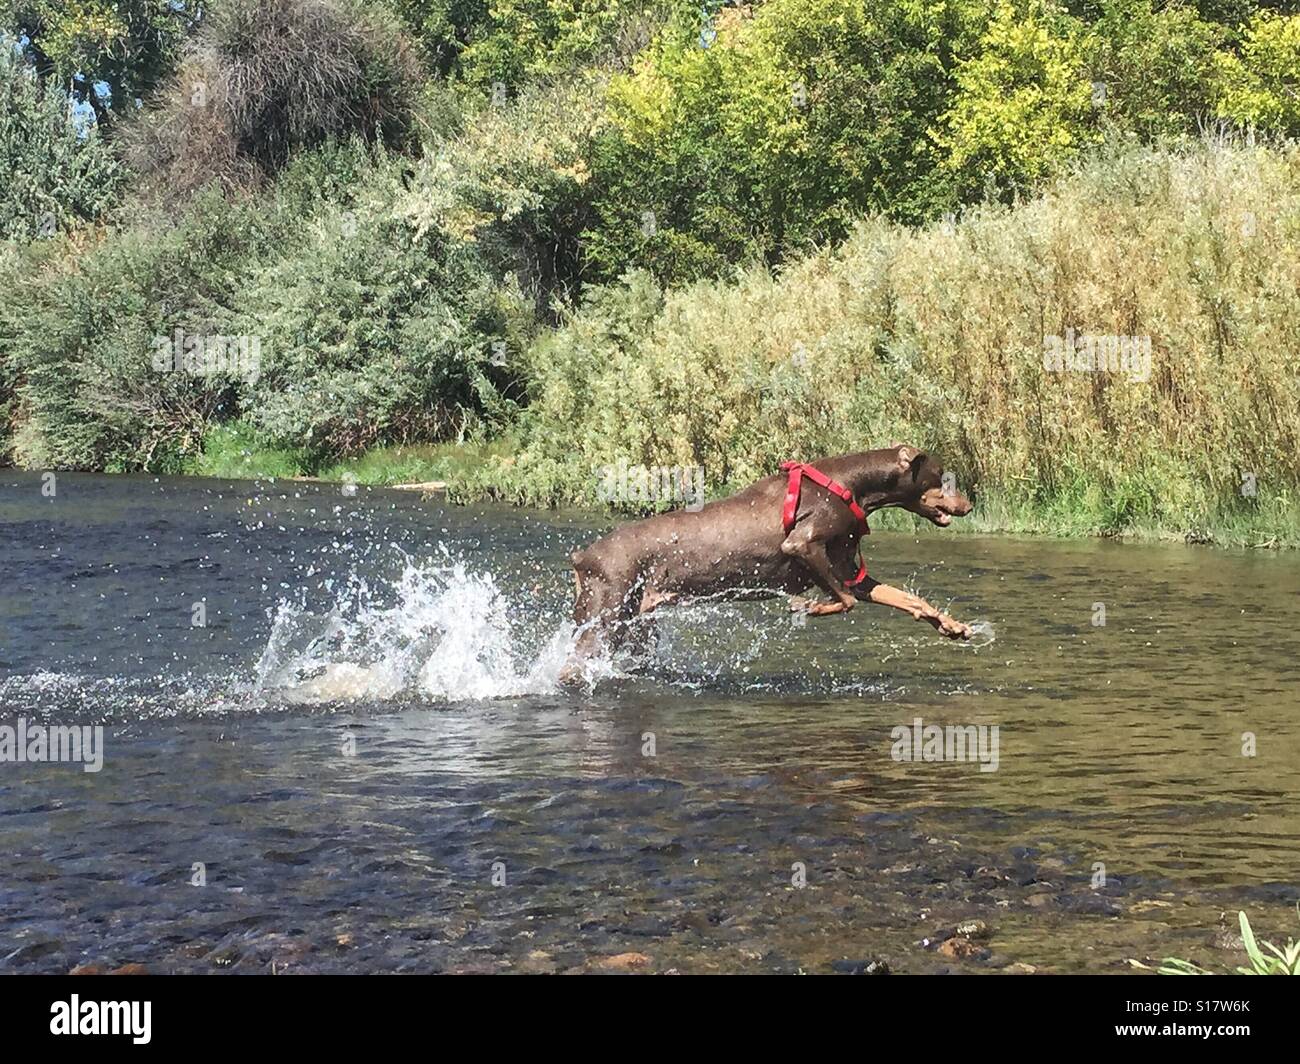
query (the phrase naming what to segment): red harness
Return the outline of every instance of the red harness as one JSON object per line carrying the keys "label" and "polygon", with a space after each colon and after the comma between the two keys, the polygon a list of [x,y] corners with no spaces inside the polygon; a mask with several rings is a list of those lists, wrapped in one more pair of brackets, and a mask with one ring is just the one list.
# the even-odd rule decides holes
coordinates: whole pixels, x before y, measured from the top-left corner
{"label": "red harness", "polygon": [[[801,493],[801,481],[806,477],[842,500],[858,520],[862,523],[864,534],[870,534],[867,516],[857,502],[852,492],[811,465],[789,461],[781,463],[781,471],[788,471],[789,477],[782,515],[783,528],[787,533],[794,527]],[[859,547],[858,559],[860,567],[855,578],[846,584],[850,588],[862,582],[868,575]]]}

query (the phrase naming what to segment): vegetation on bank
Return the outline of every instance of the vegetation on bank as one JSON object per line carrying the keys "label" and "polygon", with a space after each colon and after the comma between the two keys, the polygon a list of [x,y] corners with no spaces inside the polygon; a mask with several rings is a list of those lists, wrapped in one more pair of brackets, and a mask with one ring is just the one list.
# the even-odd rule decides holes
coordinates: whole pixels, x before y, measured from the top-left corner
{"label": "vegetation on bank", "polygon": [[[751,4],[662,0],[123,0],[110,6],[0,0],[0,167],[13,176],[0,192],[0,451],[30,467],[348,477],[379,483],[449,478],[455,495],[593,505],[602,465],[702,467],[711,495],[773,470],[779,461],[905,440],[935,450],[979,502],[977,528],[1163,535],[1250,545],[1300,542],[1300,251],[1300,105],[1300,14],[1247,1],[775,0]],[[1043,356],[1094,338],[1150,357],[1144,372],[1054,371]]]}
{"label": "vegetation on bank", "polygon": [[[1289,939],[1284,947],[1268,941],[1258,942],[1245,911],[1238,911],[1242,947],[1250,964],[1236,967],[1235,974],[1250,975],[1300,975],[1300,943]],[[1179,958],[1165,958],[1157,970],[1161,975],[1210,975],[1214,973],[1188,960]],[[1145,970],[1151,970],[1149,966],[1133,961],[1129,961],[1134,967]]]}
{"label": "vegetation on bank", "polygon": [[[1295,525],[1300,477],[1300,245],[1300,153],[1216,143],[1188,152],[1128,147],[1095,155],[1042,196],[1011,207],[984,205],[951,224],[918,229],[880,220],[865,221],[846,242],[773,273],[755,266],[734,281],[665,289],[644,272],[588,293],[585,303],[531,348],[527,376],[540,386],[519,419],[521,446],[513,461],[485,470],[485,482],[522,501],[577,501],[591,483],[591,469],[614,463],[703,467],[710,487],[720,490],[774,471],[780,462],[904,439],[932,449],[980,495],[991,494],[1014,524],[1035,513],[1047,523],[1110,532],[1146,525],[1196,534],[1249,525],[1261,538],[1284,537]],[[1044,367],[1045,338],[1072,333],[1150,337],[1150,364],[1119,372],[1053,372]]]}

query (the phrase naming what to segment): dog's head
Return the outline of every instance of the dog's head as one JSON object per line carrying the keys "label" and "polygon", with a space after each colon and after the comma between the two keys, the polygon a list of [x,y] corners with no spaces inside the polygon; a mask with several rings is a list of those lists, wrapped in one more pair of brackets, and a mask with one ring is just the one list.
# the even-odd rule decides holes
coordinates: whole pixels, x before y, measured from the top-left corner
{"label": "dog's head", "polygon": [[969,499],[957,488],[955,475],[946,472],[935,458],[913,447],[899,444],[896,449],[897,492],[899,497],[894,504],[926,518],[940,527],[949,525],[953,517],[964,517],[971,513],[973,506]]}

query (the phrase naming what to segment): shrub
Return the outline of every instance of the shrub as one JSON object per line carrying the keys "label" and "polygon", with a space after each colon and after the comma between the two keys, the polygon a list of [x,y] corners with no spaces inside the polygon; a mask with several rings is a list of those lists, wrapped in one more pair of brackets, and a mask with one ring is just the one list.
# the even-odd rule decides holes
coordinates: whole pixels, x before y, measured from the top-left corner
{"label": "shrub", "polygon": [[298,236],[286,241],[275,256],[250,274],[236,297],[245,330],[261,338],[262,374],[252,389],[245,416],[267,445],[304,448],[315,461],[358,453],[371,445],[460,437],[487,418],[499,417],[511,374],[507,354],[520,347],[531,319],[518,292],[496,282],[473,243],[447,231],[421,191],[408,192],[409,164],[394,160],[381,162],[356,192],[352,207],[322,207]]}
{"label": "shrub", "polygon": [[[13,441],[12,437],[17,409],[17,367],[13,363],[13,336],[9,333],[4,315],[0,312],[0,465],[8,465],[12,459]],[[8,242],[0,242],[0,293],[15,291],[19,282],[19,266],[16,248]],[[5,302],[0,296],[0,309]]]}
{"label": "shrub", "polygon": [[218,200],[203,200],[177,228],[152,220],[129,230],[87,238],[64,238],[31,246],[13,288],[0,294],[0,334],[9,337],[19,400],[15,455],[25,465],[72,469],[177,471],[185,454],[194,452],[209,422],[233,413],[240,384],[231,374],[202,375],[154,368],[159,338],[171,339],[179,327],[188,337],[230,333],[232,280],[249,252],[249,223],[237,207]]}
{"label": "shrub", "polygon": [[157,197],[173,203],[213,180],[234,189],[256,185],[283,166],[295,151],[356,134],[373,143],[398,146],[408,137],[414,72],[408,47],[395,26],[373,9],[318,0],[222,0],[208,12],[179,69],[129,135],[129,156]]}
{"label": "shrub", "polygon": [[19,60],[12,50],[0,46],[0,170],[6,177],[0,185],[0,239],[28,240],[100,218],[116,202],[121,184],[120,167],[94,126],[82,130],[70,110],[68,97],[52,81],[41,86],[30,67]]}
{"label": "shrub", "polygon": [[581,237],[591,221],[592,186],[588,160],[603,93],[603,81],[595,76],[570,79],[551,85],[531,85],[509,102],[479,104],[465,116],[461,132],[433,139],[413,177],[411,202],[418,207],[422,199],[428,213],[440,213],[450,231],[474,243],[498,277],[513,276],[520,288],[534,296],[538,311],[544,312],[553,299],[576,291],[582,279]]}

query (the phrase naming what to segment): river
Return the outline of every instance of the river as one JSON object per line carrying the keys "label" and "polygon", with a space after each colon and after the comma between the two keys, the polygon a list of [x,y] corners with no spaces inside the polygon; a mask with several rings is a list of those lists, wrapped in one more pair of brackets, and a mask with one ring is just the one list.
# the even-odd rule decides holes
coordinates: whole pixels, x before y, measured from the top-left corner
{"label": "river", "polygon": [[[801,623],[778,603],[714,604],[665,614],[656,660],[632,676],[613,666],[591,692],[566,693],[555,682],[569,636],[567,553],[610,525],[605,517],[488,506],[450,507],[401,492],[321,484],[59,474],[0,473],[0,726],[102,726],[102,764],[0,762],[0,972],[145,965],[150,971],[526,971],[837,972],[883,964],[895,972],[1126,972],[1132,959],[1184,956],[1218,968],[1244,962],[1231,937],[1243,908],[1263,938],[1296,937],[1300,877],[1300,638],[1296,630],[1300,559],[1294,554],[951,534],[873,534],[866,547],[873,576],[912,588],[981,628],[975,645],[950,644],[905,616],[870,606]],[[905,760],[901,736],[932,725],[982,728],[984,760]],[[970,945],[955,943],[954,926],[978,920]]]}

